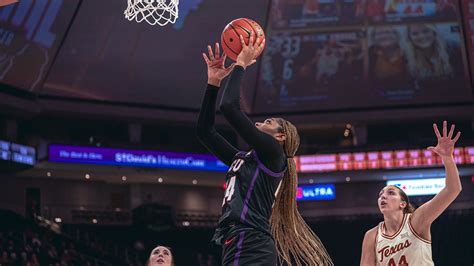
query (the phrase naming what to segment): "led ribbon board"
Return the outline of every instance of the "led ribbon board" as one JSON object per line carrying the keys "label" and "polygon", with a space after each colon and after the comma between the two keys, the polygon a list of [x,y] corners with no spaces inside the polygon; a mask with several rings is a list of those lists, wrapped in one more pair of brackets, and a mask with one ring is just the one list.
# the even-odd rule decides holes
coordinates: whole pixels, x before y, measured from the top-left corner
{"label": "led ribbon board", "polygon": [[393,180],[387,181],[387,185],[393,185],[398,187],[402,189],[409,196],[415,196],[434,195],[439,193],[445,186],[445,178],[433,178],[431,179],[422,179],[400,180]]}
{"label": "led ribbon board", "polygon": [[212,171],[225,171],[229,168],[214,156],[202,154],[182,153],[153,151],[105,148],[72,146],[54,145],[49,145],[49,161],[57,162],[91,164],[139,167],[176,169]]}
{"label": "led ribbon board", "polygon": [[317,184],[319,185],[298,186],[297,193],[297,201],[313,201],[330,200],[334,200],[336,197],[335,187],[334,184]]}

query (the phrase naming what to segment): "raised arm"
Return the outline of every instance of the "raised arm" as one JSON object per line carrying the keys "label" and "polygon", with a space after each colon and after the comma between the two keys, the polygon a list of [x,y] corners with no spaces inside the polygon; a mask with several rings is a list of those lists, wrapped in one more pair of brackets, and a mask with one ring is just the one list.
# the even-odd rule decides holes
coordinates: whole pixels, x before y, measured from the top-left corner
{"label": "raised arm", "polygon": [[280,144],[276,141],[274,137],[257,129],[255,125],[241,109],[240,104],[240,87],[245,68],[255,63],[255,56],[259,53],[259,49],[263,49],[264,42],[260,43],[258,39],[253,45],[253,34],[251,35],[249,45],[245,44],[242,37],[240,35],[243,48],[237,59],[236,66],[231,74],[228,82],[224,90],[220,106],[220,109],[224,116],[235,130],[247,143],[251,148],[255,150],[262,162],[271,170],[276,172],[280,172],[284,166],[284,153]]}
{"label": "raised arm", "polygon": [[432,124],[438,141],[437,147],[429,147],[427,148],[440,156],[444,165],[446,173],[445,186],[435,197],[418,208],[414,213],[412,217],[412,227],[423,237],[429,238],[429,231],[431,223],[453,202],[462,190],[459,173],[453,157],[454,146],[461,134],[459,131],[454,138],[453,137],[455,126],[452,125],[448,135],[447,130],[447,122],[443,121],[443,135],[441,136],[436,124]]}
{"label": "raised arm", "polygon": [[197,129],[197,136],[201,143],[212,153],[227,165],[231,164],[234,156],[238,151],[235,147],[228,142],[224,137],[217,132],[214,126],[215,120],[215,109],[217,96],[221,81],[230,73],[234,66],[232,65],[225,69],[224,65],[226,56],[220,56],[219,45],[217,42],[216,47],[215,56],[210,46],[208,46],[209,57],[203,53],[203,56],[208,68],[208,84],[202,104],[199,115]]}

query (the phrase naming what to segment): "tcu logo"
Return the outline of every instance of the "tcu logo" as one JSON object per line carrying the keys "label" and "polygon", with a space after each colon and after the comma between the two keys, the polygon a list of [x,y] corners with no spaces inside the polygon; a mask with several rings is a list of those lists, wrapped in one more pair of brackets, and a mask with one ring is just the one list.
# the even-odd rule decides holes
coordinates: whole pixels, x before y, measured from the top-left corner
{"label": "tcu logo", "polygon": [[245,161],[242,159],[238,159],[234,161],[231,165],[228,171],[229,172],[237,172],[241,167]]}

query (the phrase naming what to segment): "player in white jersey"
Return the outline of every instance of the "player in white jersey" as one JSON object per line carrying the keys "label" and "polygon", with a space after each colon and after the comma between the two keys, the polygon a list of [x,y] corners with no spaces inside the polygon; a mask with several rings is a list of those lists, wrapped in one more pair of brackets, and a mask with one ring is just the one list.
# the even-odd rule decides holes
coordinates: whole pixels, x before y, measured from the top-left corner
{"label": "player in white jersey", "polygon": [[417,266],[434,265],[432,258],[430,227],[432,223],[456,198],[462,189],[459,174],[453,157],[454,145],[461,135],[459,131],[453,139],[454,125],[452,125],[448,134],[447,129],[447,122],[443,121],[443,136],[439,131],[435,123],[433,126],[438,142],[437,146],[427,148],[442,158],[446,173],[445,187],[432,199],[415,210],[411,205],[407,196],[403,190],[396,186],[387,186],[380,191],[378,201],[379,208],[384,217],[384,222],[366,232],[363,242],[360,265],[367,266],[373,265],[394,266]]}

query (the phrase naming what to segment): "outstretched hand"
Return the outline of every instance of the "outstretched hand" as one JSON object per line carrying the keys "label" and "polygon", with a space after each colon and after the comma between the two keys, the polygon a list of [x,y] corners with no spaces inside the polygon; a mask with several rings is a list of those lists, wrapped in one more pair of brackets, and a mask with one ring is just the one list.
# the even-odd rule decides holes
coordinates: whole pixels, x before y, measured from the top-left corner
{"label": "outstretched hand", "polygon": [[455,139],[452,138],[454,133],[455,125],[453,124],[450,129],[449,133],[447,133],[447,123],[445,120],[443,123],[443,135],[441,135],[436,124],[434,123],[433,125],[434,131],[437,137],[438,142],[436,146],[435,147],[431,146],[427,148],[429,150],[437,154],[443,158],[450,157],[454,156],[453,155],[454,150],[454,146],[461,134],[461,132],[458,132],[454,138]]}
{"label": "outstretched hand", "polygon": [[219,43],[215,43],[215,52],[213,52],[211,47],[212,46],[208,45],[208,55],[205,53],[202,54],[205,61],[207,65],[208,77],[208,84],[219,87],[222,80],[229,75],[229,74],[233,69],[235,65],[233,62],[229,67],[225,68],[225,61],[227,56],[223,53],[221,56]]}
{"label": "outstretched hand", "polygon": [[256,61],[256,57],[261,53],[265,46],[265,39],[261,40],[259,36],[255,42],[255,33],[256,32],[252,31],[250,37],[249,44],[247,45],[244,40],[242,36],[243,35],[239,35],[240,41],[241,41],[242,49],[238,56],[236,60],[236,64],[241,66],[245,69],[246,67],[251,65],[255,63]]}

